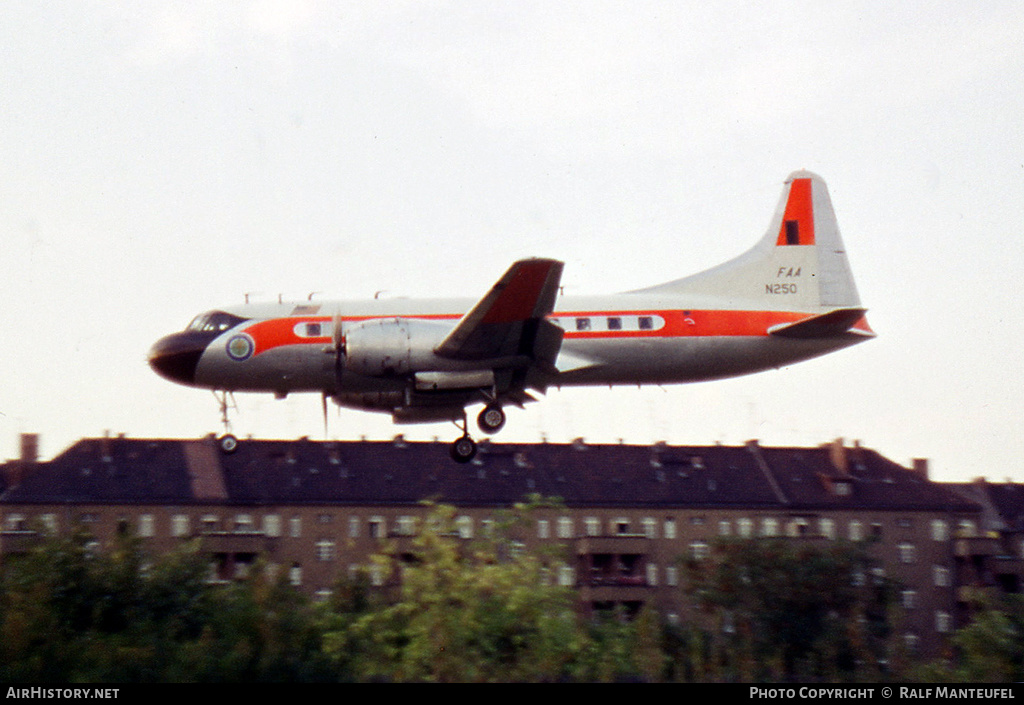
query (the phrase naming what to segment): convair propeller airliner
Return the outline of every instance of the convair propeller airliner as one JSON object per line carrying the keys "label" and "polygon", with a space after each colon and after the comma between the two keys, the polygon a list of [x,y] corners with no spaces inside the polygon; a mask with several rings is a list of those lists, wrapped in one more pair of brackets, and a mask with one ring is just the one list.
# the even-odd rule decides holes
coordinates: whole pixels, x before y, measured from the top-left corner
{"label": "convair propeller airliner", "polygon": [[[467,406],[483,405],[476,422],[483,433],[496,434],[506,423],[505,407],[521,407],[551,386],[684,383],[745,375],[820,356],[874,337],[857,293],[825,182],[816,174],[796,171],[788,179],[768,231],[752,249],[730,261],[697,274],[652,287],[608,296],[572,298],[558,293],[564,263],[551,259],[517,260],[481,299],[373,300],[344,302],[250,303],[220,308],[195,317],[185,330],[156,341],[147,358],[155,371],[171,381],[215,391],[227,426],[227,398],[235,392],[270,392],[281,398],[293,392],[316,392],[342,406],[387,413],[398,423],[453,421],[463,433],[449,447],[454,460],[467,463],[477,452],[467,423]],[[231,453],[239,442],[230,433],[221,437],[221,449]]]}

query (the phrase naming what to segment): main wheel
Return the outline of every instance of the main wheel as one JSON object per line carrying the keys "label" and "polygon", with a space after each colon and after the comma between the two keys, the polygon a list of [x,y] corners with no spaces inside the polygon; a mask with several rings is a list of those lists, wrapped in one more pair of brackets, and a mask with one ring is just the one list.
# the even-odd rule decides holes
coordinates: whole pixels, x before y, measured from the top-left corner
{"label": "main wheel", "polygon": [[506,421],[506,415],[501,406],[496,403],[486,405],[478,416],[477,421],[479,428],[484,432],[490,434],[497,433],[504,425]]}
{"label": "main wheel", "polygon": [[472,460],[478,450],[476,444],[470,436],[464,435],[453,442],[450,447],[450,454],[453,460],[460,463],[466,463]]}
{"label": "main wheel", "polygon": [[219,439],[219,445],[222,452],[226,454],[234,453],[238,449],[239,441],[235,436],[230,434],[226,434]]}

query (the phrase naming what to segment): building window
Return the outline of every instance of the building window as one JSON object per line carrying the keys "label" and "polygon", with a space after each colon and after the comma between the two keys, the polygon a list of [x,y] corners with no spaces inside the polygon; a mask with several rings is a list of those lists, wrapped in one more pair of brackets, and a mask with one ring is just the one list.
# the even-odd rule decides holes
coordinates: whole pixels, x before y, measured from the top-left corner
{"label": "building window", "polygon": [[139,518],[139,537],[151,537],[155,535],[154,518],[152,514],[142,514]]}
{"label": "building window", "polygon": [[915,590],[910,589],[906,589],[901,592],[901,603],[903,608],[909,610],[914,609],[917,604],[917,594]]}
{"label": "building window", "polygon": [[628,519],[620,518],[612,521],[614,535],[625,535],[629,533],[629,523]]}
{"label": "building window", "polygon": [[952,621],[950,613],[940,610],[935,612],[935,628],[938,633],[947,633],[951,631]]}
{"label": "building window", "polygon": [[281,517],[277,514],[268,514],[263,517],[263,532],[266,536],[273,537],[279,537],[281,534]]}
{"label": "building window", "polygon": [[316,542],[315,547],[315,552],[317,560],[322,561],[330,561],[334,559],[335,555],[335,544],[333,540],[327,539],[321,539]]}
{"label": "building window", "polygon": [[289,535],[293,538],[299,538],[301,535],[301,529],[302,521],[300,516],[294,516],[289,519]]}
{"label": "building window", "polygon": [[359,538],[359,518],[356,516],[350,516],[348,524],[349,524],[349,538]]}
{"label": "building window", "polygon": [[971,538],[976,536],[977,529],[974,521],[966,519],[963,519],[958,522],[958,528],[957,532],[959,537],[966,538]]}
{"label": "building window", "polygon": [[794,518],[788,523],[787,530],[787,536],[794,538],[806,536],[808,535],[808,521],[804,518]]}
{"label": "building window", "polygon": [[44,531],[49,535],[56,535],[58,528],[58,524],[57,515],[52,513],[46,513],[41,516],[41,521]]}
{"label": "building window", "polygon": [[677,534],[676,529],[676,522],[674,518],[668,518],[664,521],[663,528],[663,534],[665,539],[672,540],[676,539]]}
{"label": "building window", "polygon": [[234,533],[252,533],[253,529],[253,523],[252,516],[248,514],[240,514],[235,516]]}
{"label": "building window", "polygon": [[933,565],[933,579],[935,587],[950,587],[950,571],[947,567],[938,565]]}
{"label": "building window", "polygon": [[769,517],[762,520],[762,535],[768,537],[773,537],[778,536],[778,520],[775,518]]}
{"label": "building window", "polygon": [[709,546],[706,542],[700,541],[695,541],[690,544],[690,549],[691,557],[695,560],[704,560],[709,554]]}
{"label": "building window", "polygon": [[731,535],[731,521],[722,519],[718,523],[718,532],[719,536],[723,537],[727,537]]}
{"label": "building window", "polygon": [[202,517],[201,521],[203,532],[209,533],[218,532],[220,529],[220,521],[218,515],[207,514]]}
{"label": "building window", "polygon": [[549,521],[545,519],[541,519],[537,521],[537,535],[539,539],[546,539],[550,538]]}
{"label": "building window", "polygon": [[820,536],[831,540],[835,538],[835,523],[833,519],[825,517],[819,519],[819,532]]}
{"label": "building window", "polygon": [[172,516],[171,529],[172,537],[184,537],[188,535],[189,531],[189,519],[188,515],[182,514],[176,514]]}
{"label": "building window", "polygon": [[598,519],[594,517],[588,517],[584,519],[585,533],[587,537],[596,537],[600,535],[600,523]]}
{"label": "building window", "polygon": [[917,654],[919,647],[919,637],[913,633],[906,633],[904,636],[904,644],[907,651],[912,655]]}
{"label": "building window", "polygon": [[646,566],[646,577],[647,585],[653,587],[658,585],[658,574],[657,565],[649,562]]}
{"label": "building window", "polygon": [[678,575],[678,568],[675,566],[667,566],[665,570],[665,580],[667,585],[673,587],[678,586],[679,582]]}
{"label": "building window", "polygon": [[563,539],[569,539],[573,538],[573,522],[571,518],[567,517],[560,517],[557,524],[558,538]]}
{"label": "building window", "polygon": [[947,541],[949,537],[948,525],[945,520],[935,519],[931,523],[931,536],[934,541]]}
{"label": "building window", "polygon": [[642,520],[643,534],[648,539],[657,539],[657,523],[654,518],[646,517]]}
{"label": "building window", "polygon": [[849,539],[852,541],[860,541],[864,539],[862,522],[855,520],[849,522]]}
{"label": "building window", "polygon": [[900,562],[906,564],[914,563],[916,558],[916,553],[914,545],[909,543],[901,543],[898,547],[898,553]]}
{"label": "building window", "polygon": [[385,538],[384,518],[380,516],[372,516],[368,522],[368,536],[371,538],[376,539]]}
{"label": "building window", "polygon": [[414,536],[416,532],[416,517],[408,515],[398,516],[397,522],[396,531],[399,536]]}
{"label": "building window", "polygon": [[753,534],[753,521],[748,518],[744,517],[737,520],[738,535],[742,538],[750,538]]}
{"label": "building window", "polygon": [[558,572],[558,584],[563,587],[571,587],[575,585],[575,575],[572,567],[563,563],[559,565]]}
{"label": "building window", "polygon": [[473,521],[471,517],[463,515],[456,520],[456,528],[460,539],[473,539]]}
{"label": "building window", "polygon": [[330,524],[333,518],[331,514],[319,514],[317,518],[318,523],[322,525]]}

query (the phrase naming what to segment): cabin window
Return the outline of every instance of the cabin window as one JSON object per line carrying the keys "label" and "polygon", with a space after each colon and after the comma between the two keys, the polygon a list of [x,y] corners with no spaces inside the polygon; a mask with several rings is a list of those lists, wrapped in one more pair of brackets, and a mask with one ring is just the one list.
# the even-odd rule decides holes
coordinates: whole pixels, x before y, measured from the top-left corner
{"label": "cabin window", "polygon": [[622,329],[622,319],[619,317],[607,317],[607,329],[610,331],[617,331]]}
{"label": "cabin window", "polygon": [[652,317],[648,316],[641,316],[638,320],[638,326],[640,330],[653,330],[653,321]]}
{"label": "cabin window", "polygon": [[591,328],[591,322],[590,318],[581,317],[575,319],[576,329],[578,331],[589,331]]}

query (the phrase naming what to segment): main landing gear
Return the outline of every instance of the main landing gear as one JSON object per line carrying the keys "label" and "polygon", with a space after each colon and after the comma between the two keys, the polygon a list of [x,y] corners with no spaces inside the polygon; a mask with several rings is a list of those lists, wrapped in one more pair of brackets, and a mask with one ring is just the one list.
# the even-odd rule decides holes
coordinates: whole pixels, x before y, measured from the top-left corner
{"label": "main landing gear", "polygon": [[[453,460],[460,463],[468,463],[475,457],[477,450],[477,445],[468,432],[468,421],[464,412],[461,427],[463,435],[455,440],[450,447],[450,454]],[[496,433],[505,425],[506,415],[499,403],[493,402],[484,407],[477,418],[477,424],[481,431],[490,434]]]}

